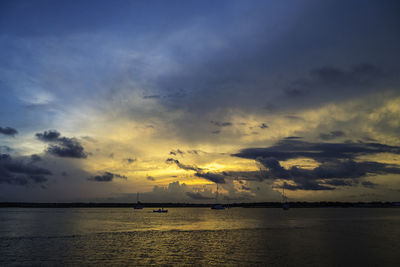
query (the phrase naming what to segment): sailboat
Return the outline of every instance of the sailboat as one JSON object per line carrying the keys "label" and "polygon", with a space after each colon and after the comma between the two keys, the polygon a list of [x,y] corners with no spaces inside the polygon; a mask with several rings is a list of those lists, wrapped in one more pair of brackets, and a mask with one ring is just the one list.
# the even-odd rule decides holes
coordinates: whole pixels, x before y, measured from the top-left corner
{"label": "sailboat", "polygon": [[218,198],[219,194],[218,189],[218,183],[215,185],[217,185],[216,196],[216,204],[211,207],[211,209],[219,210],[223,210],[226,208],[223,205],[219,204],[218,203]]}
{"label": "sailboat", "polygon": [[290,206],[287,200],[288,199],[285,194],[285,191],[284,191],[286,183],[284,183],[283,188],[282,197],[283,201],[282,208],[284,210],[289,210]]}
{"label": "sailboat", "polygon": [[134,209],[143,209],[144,207],[139,200],[139,193],[137,193],[137,203],[134,207]]}

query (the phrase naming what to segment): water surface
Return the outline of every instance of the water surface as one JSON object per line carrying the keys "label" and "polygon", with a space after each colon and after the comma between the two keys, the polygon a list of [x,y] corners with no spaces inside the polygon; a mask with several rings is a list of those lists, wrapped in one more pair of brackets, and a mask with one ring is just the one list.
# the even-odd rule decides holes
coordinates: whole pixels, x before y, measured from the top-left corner
{"label": "water surface", "polygon": [[151,209],[136,210],[125,208],[79,208],[51,209],[29,208],[2,208],[0,212],[0,266],[39,265],[43,266],[66,265],[222,265],[250,266],[257,265],[282,266],[398,266],[400,262],[400,246],[398,242],[400,235],[400,209],[356,208],[345,209],[335,208],[293,209],[286,211],[279,209],[247,208],[233,208],[225,210],[212,210],[208,208],[169,208],[169,212],[164,214],[153,213]]}

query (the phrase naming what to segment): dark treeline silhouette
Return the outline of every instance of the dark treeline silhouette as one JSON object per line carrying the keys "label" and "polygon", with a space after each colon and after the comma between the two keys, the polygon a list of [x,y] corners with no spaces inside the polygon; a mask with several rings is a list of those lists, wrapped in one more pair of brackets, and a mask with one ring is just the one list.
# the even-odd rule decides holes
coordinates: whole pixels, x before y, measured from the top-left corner
{"label": "dark treeline silhouette", "polygon": [[[133,208],[136,203],[85,203],[81,202],[71,203],[39,203],[17,202],[0,202],[0,208],[18,207],[23,208]],[[400,202],[328,202],[324,201],[322,202],[289,202],[291,208],[323,208],[327,207],[332,208],[350,208],[354,207],[358,208],[381,207],[383,208],[388,207],[400,207]],[[226,204],[225,206],[233,207],[254,208],[282,208],[282,203],[278,202],[258,202],[256,203],[236,203]],[[142,203],[145,208],[166,207],[210,207],[215,204],[205,204],[183,203]]]}

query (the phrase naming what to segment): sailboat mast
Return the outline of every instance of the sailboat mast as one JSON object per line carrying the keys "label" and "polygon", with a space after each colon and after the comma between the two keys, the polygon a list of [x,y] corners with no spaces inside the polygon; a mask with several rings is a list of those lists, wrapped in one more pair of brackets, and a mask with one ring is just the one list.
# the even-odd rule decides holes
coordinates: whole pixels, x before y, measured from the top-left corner
{"label": "sailboat mast", "polygon": [[218,183],[216,183],[217,188],[216,189],[216,204],[218,201],[219,192],[218,189]]}
{"label": "sailboat mast", "polygon": [[283,185],[283,193],[282,194],[283,202],[286,202],[285,190],[284,192],[285,188],[285,182]]}

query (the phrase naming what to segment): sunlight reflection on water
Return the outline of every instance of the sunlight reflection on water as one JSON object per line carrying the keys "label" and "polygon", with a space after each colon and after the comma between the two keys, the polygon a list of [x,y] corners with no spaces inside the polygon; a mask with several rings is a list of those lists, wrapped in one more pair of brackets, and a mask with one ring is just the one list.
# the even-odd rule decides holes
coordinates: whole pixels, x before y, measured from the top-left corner
{"label": "sunlight reflection on water", "polygon": [[1,265],[128,265],[194,264],[199,265],[259,265],[288,266],[311,265],[318,266],[369,265],[394,266],[399,262],[397,238],[400,233],[400,209],[293,209],[286,212],[280,209],[252,209],[236,208],[220,211],[203,208],[169,208],[169,212],[164,214],[153,213],[151,209],[136,210],[123,208],[105,209],[86,208],[68,209],[0,209],[0,231]]}

